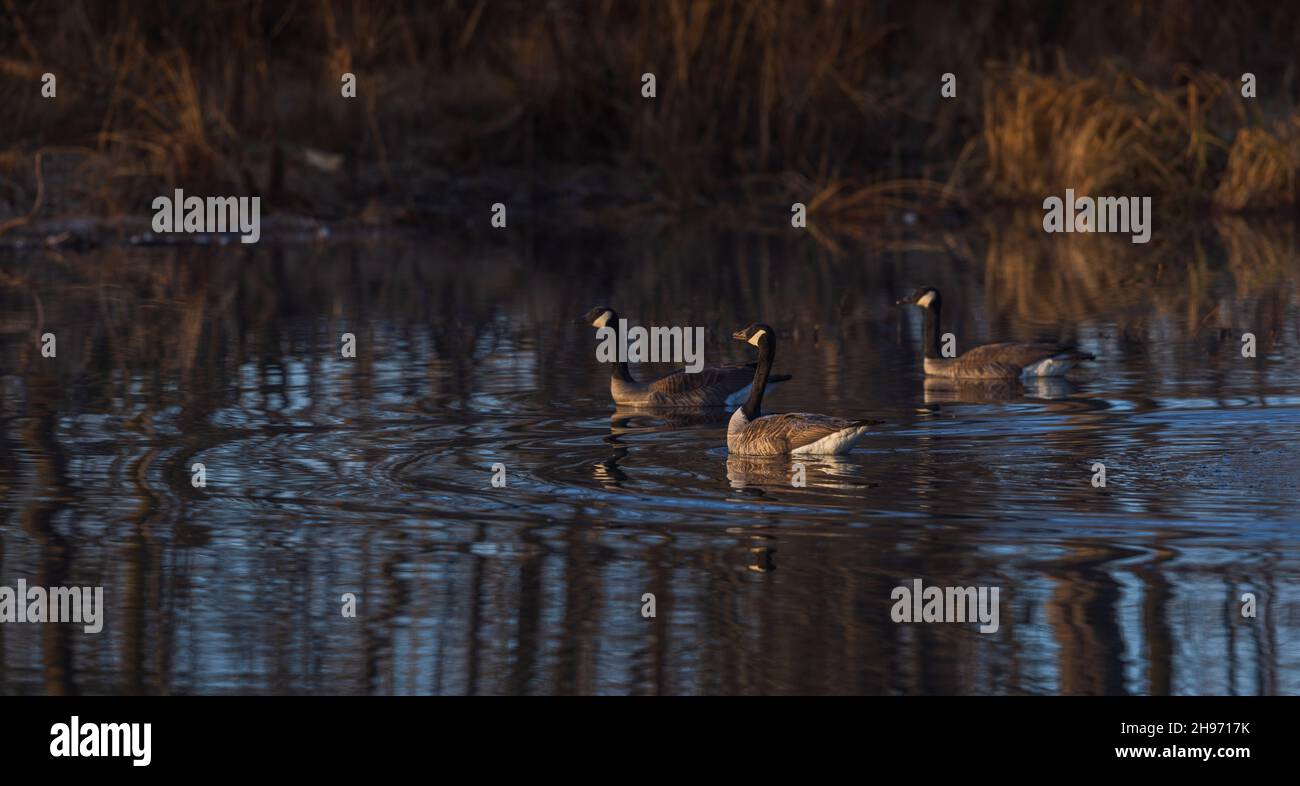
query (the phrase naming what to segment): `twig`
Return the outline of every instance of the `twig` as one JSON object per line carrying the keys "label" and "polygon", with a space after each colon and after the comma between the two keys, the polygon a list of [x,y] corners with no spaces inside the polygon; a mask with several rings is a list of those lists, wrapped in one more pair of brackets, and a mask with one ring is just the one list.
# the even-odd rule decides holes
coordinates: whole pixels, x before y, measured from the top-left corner
{"label": "twig", "polygon": [[8,231],[30,223],[41,207],[44,197],[44,182],[42,170],[42,162],[45,150],[41,149],[35,152],[34,161],[34,167],[37,186],[37,194],[32,208],[26,215],[13,218],[0,225],[0,236]]}

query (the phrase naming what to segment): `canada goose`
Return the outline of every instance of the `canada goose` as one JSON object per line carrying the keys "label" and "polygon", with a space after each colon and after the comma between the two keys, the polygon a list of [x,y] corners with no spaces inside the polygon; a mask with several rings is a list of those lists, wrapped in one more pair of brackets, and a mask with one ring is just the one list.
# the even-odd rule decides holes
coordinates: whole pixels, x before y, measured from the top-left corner
{"label": "canada goose", "polygon": [[896,301],[898,305],[916,305],[924,312],[924,370],[927,375],[952,379],[1004,379],[1061,376],[1082,361],[1094,359],[1093,355],[1079,350],[1071,345],[1040,343],[1003,342],[979,346],[955,357],[943,357],[940,351],[941,296],[937,289],[927,286],[919,289],[910,297]]}
{"label": "canada goose", "polygon": [[[698,373],[688,373],[683,369],[647,383],[637,382],[631,375],[626,361],[611,364],[610,394],[616,405],[635,407],[713,407],[737,404],[744,400],[753,379],[755,363],[702,368]],[[608,307],[598,306],[575,320],[575,324],[589,324],[597,328],[618,325],[617,313]],[[791,375],[776,375],[767,380],[773,384],[789,380]]]}
{"label": "canada goose", "polygon": [[760,410],[764,387],[770,373],[775,353],[775,332],[765,324],[753,324],[733,334],[734,339],[748,343],[758,348],[759,358],[747,400],[732,416],[729,422],[727,438],[729,452],[738,455],[758,456],[836,454],[848,452],[875,421],[854,421],[818,414],[796,413],[762,416]]}

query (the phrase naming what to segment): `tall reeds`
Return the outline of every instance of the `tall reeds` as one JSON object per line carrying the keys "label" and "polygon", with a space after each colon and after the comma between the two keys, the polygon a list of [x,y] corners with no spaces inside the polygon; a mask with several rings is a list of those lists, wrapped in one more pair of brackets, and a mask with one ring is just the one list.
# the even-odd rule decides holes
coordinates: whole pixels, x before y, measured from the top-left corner
{"label": "tall reeds", "polygon": [[[1049,8],[1023,0],[1005,0],[973,9],[947,4],[764,0],[594,0],[543,4],[510,0],[288,2],[284,0],[31,4],[9,0],[0,7],[0,102],[7,110],[0,141],[0,220],[28,213],[35,200],[34,153],[48,148],[46,213],[139,214],[147,197],[169,187],[273,195],[267,209],[366,219],[456,210],[463,197],[505,192],[531,201],[648,212],[740,217],[816,202],[809,221],[837,232],[940,206],[1001,200],[1031,203],[1064,189],[1153,194],[1233,212],[1295,205],[1297,87],[1292,59],[1300,22],[1282,9],[1223,9],[1196,2],[1137,7],[1119,2],[1066,3]],[[1247,66],[1258,72],[1258,98],[1242,98],[1237,77]],[[40,75],[58,75],[58,99],[40,97]],[[339,96],[344,71],[358,76],[357,100]],[[944,72],[959,78],[955,99],[938,94]],[[655,74],[656,96],[643,96],[645,73]]]}

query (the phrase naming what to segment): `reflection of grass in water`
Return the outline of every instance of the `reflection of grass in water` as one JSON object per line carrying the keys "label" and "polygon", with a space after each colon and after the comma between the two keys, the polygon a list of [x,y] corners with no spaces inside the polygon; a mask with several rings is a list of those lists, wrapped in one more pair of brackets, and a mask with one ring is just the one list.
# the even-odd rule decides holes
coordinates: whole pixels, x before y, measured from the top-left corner
{"label": "reflection of grass in water", "polygon": [[1127,235],[1046,235],[1033,229],[1038,216],[1028,212],[1008,221],[988,221],[985,226],[988,244],[984,260],[984,287],[989,299],[990,320],[1012,325],[1019,323],[1046,324],[1086,319],[1102,314],[1128,313],[1136,323],[1158,316],[1184,316],[1193,330],[1211,316],[1223,296],[1251,299],[1284,290],[1300,276],[1300,262],[1295,253],[1293,225],[1225,216],[1204,227],[1192,225],[1155,234],[1149,244],[1131,244]]}
{"label": "reflection of grass in water", "polygon": [[1244,296],[1255,296],[1274,291],[1295,279],[1298,262],[1294,224],[1288,224],[1250,221],[1236,216],[1220,216],[1214,221],[1214,226],[1225,249],[1227,262],[1238,294]]}
{"label": "reflection of grass in water", "polygon": [[[357,353],[357,377],[371,374],[379,341],[373,322],[397,312],[411,317],[410,331],[416,334],[425,323],[440,360],[454,365],[480,350],[475,345],[494,331],[492,303],[514,289],[512,270],[489,257],[479,258],[472,280],[454,265],[427,264],[415,246],[390,256],[388,248],[371,251],[384,256],[385,264],[358,265],[357,249],[333,248],[318,258],[313,248],[274,249],[251,258],[230,250],[141,252],[112,246],[90,257],[23,257],[0,275],[0,300],[7,314],[0,340],[14,344],[14,352],[4,354],[25,374],[55,374],[104,386],[104,396],[124,395],[129,379],[156,379],[158,399],[192,403],[217,391],[224,396],[237,386],[241,365],[258,360],[260,373],[268,373],[267,364],[291,355],[313,355],[317,341],[337,348],[340,333],[352,330],[372,351]],[[58,333],[58,359],[53,364],[40,357],[37,336],[42,329]]]}
{"label": "reflection of grass in water", "polygon": [[[1142,335],[1154,319],[1187,324],[1190,338],[1220,330],[1255,330],[1264,344],[1280,332],[1300,274],[1291,226],[1224,217],[1207,227],[1188,228],[1179,241],[1169,231],[1148,245],[1132,245],[1125,236],[1042,235],[1032,212],[988,225],[980,233],[936,237],[930,244],[954,254],[832,255],[813,245],[760,236],[726,235],[613,239],[604,251],[541,250],[530,265],[516,265],[510,252],[475,259],[467,276],[464,250],[395,243],[261,249],[248,258],[241,249],[165,251],[107,248],[87,257],[53,255],[18,259],[0,272],[0,340],[12,348],[0,362],[8,372],[47,373],[36,338],[43,328],[59,332],[59,374],[104,386],[103,396],[121,395],[123,379],[157,378],[162,398],[182,400],[204,390],[229,390],[245,363],[294,356],[309,360],[351,330],[366,347],[353,367],[361,396],[377,350],[392,352],[392,341],[428,342],[432,349],[426,394],[450,402],[471,394],[481,362],[505,346],[535,359],[528,388],[539,401],[554,401],[574,373],[604,382],[590,358],[593,341],[589,331],[559,329],[596,301],[635,304],[628,316],[637,324],[699,324],[706,328],[706,355],[712,363],[747,360],[729,332],[760,317],[780,329],[788,352],[815,353],[822,371],[819,379],[793,381],[835,391],[846,371],[867,365],[889,374],[890,347],[913,347],[905,315],[890,304],[909,287],[928,282],[946,288],[948,329],[982,339],[1076,338],[1074,324],[1114,322],[1123,334]],[[375,333],[382,322],[397,334]]]}

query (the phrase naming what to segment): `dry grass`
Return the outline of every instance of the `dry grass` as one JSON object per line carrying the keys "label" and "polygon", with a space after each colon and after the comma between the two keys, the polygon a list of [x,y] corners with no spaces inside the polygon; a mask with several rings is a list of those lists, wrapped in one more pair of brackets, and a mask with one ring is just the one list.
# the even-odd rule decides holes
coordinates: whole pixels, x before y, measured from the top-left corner
{"label": "dry grass", "polygon": [[1175,68],[1176,87],[1159,87],[1108,67],[1102,76],[1077,76],[1066,70],[1049,77],[1019,68],[995,74],[985,84],[982,184],[991,194],[1005,199],[1030,200],[1072,188],[1081,194],[1131,194],[1171,196],[1175,202],[1210,203],[1225,210],[1274,209],[1295,205],[1295,172],[1300,160],[1296,129],[1300,127],[1300,113],[1268,125],[1249,125],[1249,100],[1240,95],[1239,85],[1217,74]]}
{"label": "dry grass", "polygon": [[986,162],[983,167],[983,183],[994,196],[1012,199],[1055,194],[1070,186],[1080,193],[1106,193],[1109,188],[1135,179],[1149,162],[1150,153],[1145,147],[1144,128],[1135,106],[1115,98],[1115,86],[1097,78],[1042,76],[1017,68],[985,79],[983,141]]}
{"label": "dry grass", "polygon": [[1300,167],[1300,114],[1283,121],[1277,121],[1272,128],[1244,128],[1236,136],[1229,151],[1226,168],[1214,194],[1214,203],[1225,210],[1236,211],[1300,204],[1300,194],[1297,190],[1297,171]]}
{"label": "dry grass", "polygon": [[[236,0],[182,4],[145,0],[112,5],[76,0],[55,7],[5,0],[0,13],[0,95],[9,115],[0,142],[0,219],[29,214],[37,192],[31,157],[42,147],[78,151],[47,157],[45,213],[142,214],[150,197],[169,189],[262,194],[268,210],[372,221],[457,211],[488,196],[628,215],[664,214],[741,222],[804,201],[821,232],[861,234],[904,213],[993,200],[1035,202],[1063,188],[1163,195],[1228,210],[1271,209],[1295,204],[1297,111],[1292,49],[1300,23],[1283,9],[1222,10],[1192,2],[1149,7],[1105,0],[1047,8],[1027,0],[1005,0],[969,10],[925,2],[896,9],[868,2],[756,0],[598,0],[540,5],[519,0],[449,0],[445,2]],[[1241,99],[1234,71],[1244,61],[1260,72],[1260,99]],[[358,75],[359,98],[351,103],[339,97],[339,75],[347,69]],[[48,70],[59,75],[59,100],[39,98],[39,75]],[[939,74],[958,74],[959,98],[939,98]],[[658,96],[642,98],[641,74],[656,73]]]}

